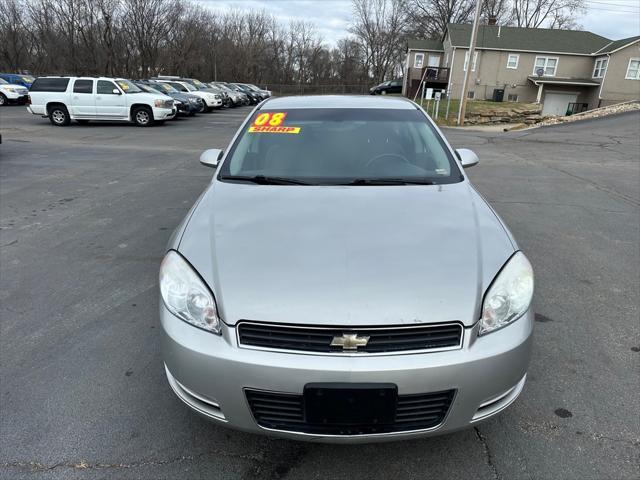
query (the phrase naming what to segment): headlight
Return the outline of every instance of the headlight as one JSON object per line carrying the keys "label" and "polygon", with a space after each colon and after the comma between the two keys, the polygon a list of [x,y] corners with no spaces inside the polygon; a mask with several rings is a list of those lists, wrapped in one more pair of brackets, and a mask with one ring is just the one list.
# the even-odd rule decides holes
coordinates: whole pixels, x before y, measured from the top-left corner
{"label": "headlight", "polygon": [[17,89],[13,88],[7,88],[6,90],[9,92],[14,93],[18,93]]}
{"label": "headlight", "polygon": [[200,328],[217,334],[221,334],[221,323],[218,316],[216,304],[212,294],[199,276],[183,258],[176,251],[169,251],[162,261],[160,268],[160,289],[162,298],[165,305],[170,312],[186,322]]}
{"label": "headlight", "polygon": [[534,278],[531,264],[522,252],[517,252],[510,259],[500,272],[487,292],[484,299],[480,324],[479,335],[483,335],[503,327],[513,322],[522,316],[529,308],[534,290]]}
{"label": "headlight", "polygon": [[160,108],[164,108],[165,106],[165,100],[160,99],[156,99],[154,102],[155,107]]}

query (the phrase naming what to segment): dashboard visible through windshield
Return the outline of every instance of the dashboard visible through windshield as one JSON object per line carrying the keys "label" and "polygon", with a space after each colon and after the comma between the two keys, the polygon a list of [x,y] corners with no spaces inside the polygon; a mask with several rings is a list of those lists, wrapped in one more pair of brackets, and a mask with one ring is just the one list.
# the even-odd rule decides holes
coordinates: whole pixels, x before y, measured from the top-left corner
{"label": "dashboard visible through windshield", "polygon": [[332,185],[448,184],[462,181],[462,174],[441,137],[419,110],[389,109],[293,109],[289,111],[258,110],[244,128],[220,169],[218,179],[224,181],[244,181],[254,183]]}

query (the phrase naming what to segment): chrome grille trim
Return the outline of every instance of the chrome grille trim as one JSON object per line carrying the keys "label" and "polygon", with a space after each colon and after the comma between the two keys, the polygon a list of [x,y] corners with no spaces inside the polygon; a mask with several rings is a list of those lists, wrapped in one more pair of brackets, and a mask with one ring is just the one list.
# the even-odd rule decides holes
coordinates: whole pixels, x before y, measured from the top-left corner
{"label": "chrome grille trim", "polygon": [[[377,356],[400,355],[450,351],[461,349],[464,343],[465,328],[461,322],[446,322],[434,324],[420,324],[385,326],[364,326],[352,327],[330,326],[315,326],[273,323],[245,320],[241,320],[234,326],[238,348],[286,353],[342,357],[347,356]],[[291,348],[285,348],[258,346],[242,342],[240,332],[242,325],[271,327],[274,331],[278,329],[297,329],[311,331],[321,334],[332,335],[337,331],[345,333],[380,332],[387,332],[391,333],[402,332],[413,329],[418,329],[422,330],[443,327],[457,327],[459,331],[459,338],[457,344],[452,346],[378,352],[356,351],[336,351],[324,352]]]}

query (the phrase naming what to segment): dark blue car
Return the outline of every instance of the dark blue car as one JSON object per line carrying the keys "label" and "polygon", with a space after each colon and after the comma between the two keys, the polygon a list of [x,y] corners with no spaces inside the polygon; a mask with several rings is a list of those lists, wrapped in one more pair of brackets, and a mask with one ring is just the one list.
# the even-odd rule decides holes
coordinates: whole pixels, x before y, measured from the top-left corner
{"label": "dark blue car", "polygon": [[35,77],[27,74],[16,74],[0,73],[0,77],[8,82],[8,83],[16,85],[21,85],[29,88],[35,80]]}

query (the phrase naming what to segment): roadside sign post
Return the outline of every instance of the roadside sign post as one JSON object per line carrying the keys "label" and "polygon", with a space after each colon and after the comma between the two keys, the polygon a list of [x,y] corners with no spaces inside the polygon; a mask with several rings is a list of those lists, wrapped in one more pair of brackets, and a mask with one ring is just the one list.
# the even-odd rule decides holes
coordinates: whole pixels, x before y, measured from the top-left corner
{"label": "roadside sign post", "polygon": [[[429,113],[430,103],[431,100],[433,96],[433,88],[425,88],[427,89],[423,90],[424,94],[424,99],[428,100],[427,101],[426,112]],[[424,100],[423,102],[423,107],[424,105]]]}
{"label": "roadside sign post", "polygon": [[434,118],[436,119],[438,118],[440,101],[441,99],[441,92],[439,91],[437,92],[435,92],[435,102],[434,111],[435,113]]}
{"label": "roadside sign post", "polygon": [[448,120],[450,107],[451,98],[450,89],[447,89],[446,93],[447,99],[447,103],[446,110],[445,119]]}

